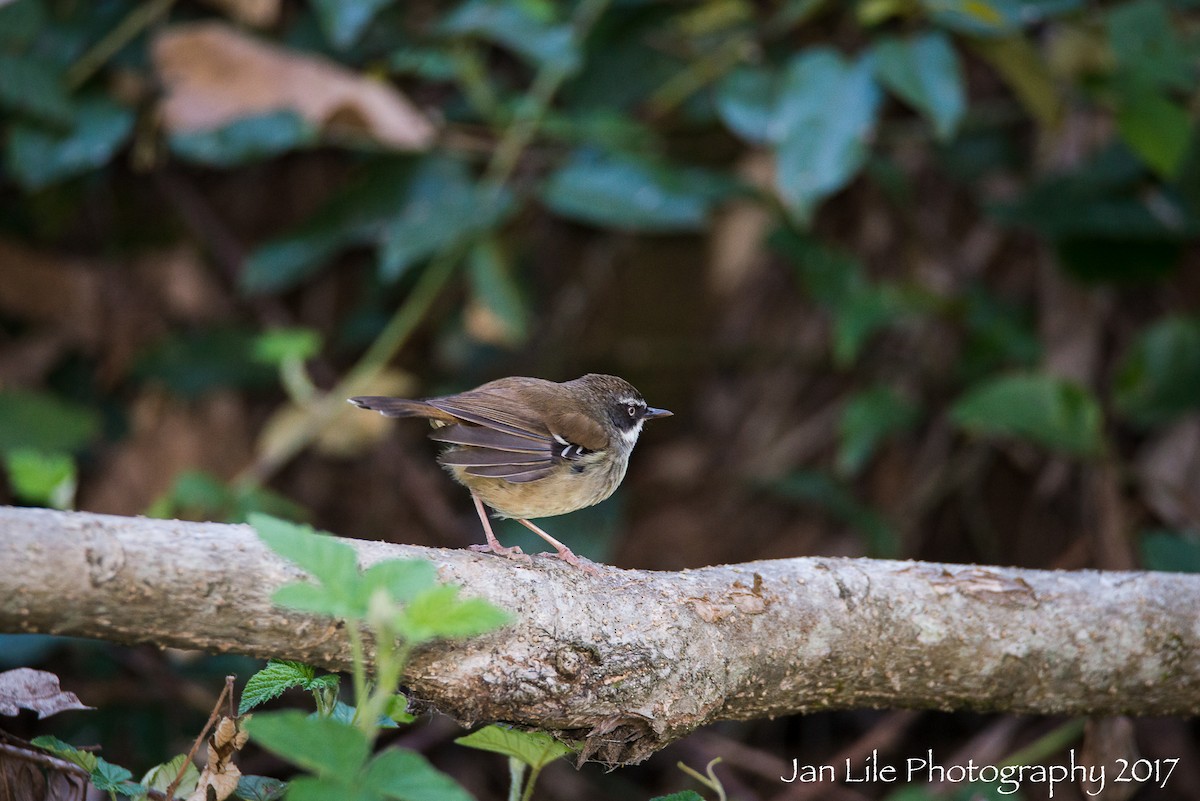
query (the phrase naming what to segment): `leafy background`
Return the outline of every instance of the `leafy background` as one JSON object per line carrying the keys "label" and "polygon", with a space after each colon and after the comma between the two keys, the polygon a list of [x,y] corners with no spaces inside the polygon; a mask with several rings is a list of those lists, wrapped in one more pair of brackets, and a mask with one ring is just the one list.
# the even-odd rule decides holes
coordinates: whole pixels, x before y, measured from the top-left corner
{"label": "leafy background", "polygon": [[[439,394],[512,373],[566,379],[590,371],[620,373],[676,417],[649,426],[621,492],[606,504],[547,524],[581,553],[622,566],[663,570],[807,554],[864,555],[1061,568],[1200,569],[1200,324],[1197,275],[1200,177],[1195,118],[1199,19],[1193,2],[1045,0],[716,0],[679,4],[633,0],[289,1],[10,0],[0,3],[0,400],[1,502],[232,521],[258,510],[305,520],[341,534],[459,548],[480,538],[464,493],[439,473],[420,425],[393,425],[344,404],[351,393]],[[1079,729],[1056,719],[859,711],[715,726],[638,767],[612,773],[552,764],[537,791],[544,799],[639,798],[688,786],[674,762],[726,758],[718,772],[738,799],[793,798],[777,780],[794,755],[814,765],[878,747],[894,761],[927,750],[993,764],[1010,755],[1059,763]],[[249,676],[253,662],[10,636],[0,641],[0,661],[48,666],[99,713],[59,733],[102,743],[112,761],[148,765],[180,750],[203,719],[228,669]],[[502,797],[504,764],[449,745],[461,731],[437,718],[401,735],[483,799]],[[1200,796],[1195,723],[1147,719],[1127,733],[1145,756],[1183,758],[1172,784],[1140,798]],[[884,797],[893,787],[865,784],[846,797]],[[518,528],[499,536],[532,547]]]}

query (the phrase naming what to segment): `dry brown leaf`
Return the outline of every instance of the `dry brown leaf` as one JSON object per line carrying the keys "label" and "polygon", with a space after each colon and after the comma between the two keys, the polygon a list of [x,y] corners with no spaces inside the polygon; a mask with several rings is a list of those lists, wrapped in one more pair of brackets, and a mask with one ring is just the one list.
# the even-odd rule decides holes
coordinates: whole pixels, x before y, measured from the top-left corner
{"label": "dry brown leaf", "polygon": [[0,715],[16,715],[21,708],[35,711],[40,719],[68,710],[75,709],[83,710],[93,708],[81,703],[77,696],[73,693],[61,690],[58,677],[54,673],[26,668],[18,668],[0,673]]}
{"label": "dry brown leaf", "polygon": [[219,10],[238,22],[254,27],[265,28],[274,25],[279,19],[281,7],[281,0],[205,0],[206,4]]}
{"label": "dry brown leaf", "polygon": [[233,757],[247,743],[248,735],[241,727],[238,719],[223,717],[208,740],[208,754],[206,766],[201,773],[195,790],[187,801],[223,801],[231,796],[236,788],[241,775],[239,768],[233,762]]}
{"label": "dry brown leaf", "polygon": [[283,110],[292,110],[316,125],[348,130],[398,150],[421,150],[431,145],[435,127],[400,93],[384,82],[367,78],[324,58],[289,50],[248,36],[219,21],[173,26],[157,37],[152,48],[153,60],[166,93],[162,108],[165,127],[172,134],[214,129],[248,116]]}

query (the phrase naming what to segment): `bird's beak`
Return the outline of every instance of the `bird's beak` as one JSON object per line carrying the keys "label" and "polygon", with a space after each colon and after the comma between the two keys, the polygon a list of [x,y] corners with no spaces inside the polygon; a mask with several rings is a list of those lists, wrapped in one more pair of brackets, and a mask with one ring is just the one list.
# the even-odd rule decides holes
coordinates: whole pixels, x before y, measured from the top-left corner
{"label": "bird's beak", "polygon": [[648,406],[642,418],[647,420],[661,417],[672,416],[673,414],[671,411],[664,409],[649,407]]}

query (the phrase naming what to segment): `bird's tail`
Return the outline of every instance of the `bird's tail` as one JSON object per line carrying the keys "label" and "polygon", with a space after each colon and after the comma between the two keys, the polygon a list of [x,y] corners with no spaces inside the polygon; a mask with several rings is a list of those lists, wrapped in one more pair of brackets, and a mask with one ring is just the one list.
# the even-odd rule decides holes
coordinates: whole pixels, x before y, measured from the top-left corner
{"label": "bird's tail", "polygon": [[379,411],[383,416],[400,418],[409,417],[436,418],[444,417],[445,413],[420,400],[414,400],[395,397],[377,396],[361,396],[348,398],[349,402],[363,409]]}

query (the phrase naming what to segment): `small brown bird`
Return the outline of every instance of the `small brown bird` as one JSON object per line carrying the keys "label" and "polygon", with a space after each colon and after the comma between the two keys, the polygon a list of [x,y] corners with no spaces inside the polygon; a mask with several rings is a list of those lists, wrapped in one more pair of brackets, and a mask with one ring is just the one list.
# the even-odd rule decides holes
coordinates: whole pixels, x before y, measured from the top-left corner
{"label": "small brown bird", "polygon": [[599,503],[609,497],[623,480],[630,456],[646,420],[672,415],[670,411],[649,407],[639,392],[625,380],[610,375],[592,374],[562,383],[527,377],[501,378],[460,394],[420,400],[385,397],[353,397],[349,402],[391,417],[419,417],[429,419],[434,429],[429,438],[451,445],[437,460],[471,493],[488,542],[471,549],[520,559],[520,547],[505,548],[496,540],[483,505],[491,507],[502,517],[515,518],[555,548],[559,559],[582,568],[581,561],[569,548],[529,521],[529,519],[561,515]]}

